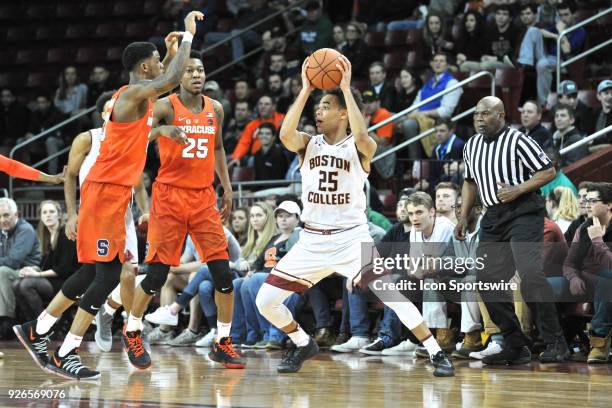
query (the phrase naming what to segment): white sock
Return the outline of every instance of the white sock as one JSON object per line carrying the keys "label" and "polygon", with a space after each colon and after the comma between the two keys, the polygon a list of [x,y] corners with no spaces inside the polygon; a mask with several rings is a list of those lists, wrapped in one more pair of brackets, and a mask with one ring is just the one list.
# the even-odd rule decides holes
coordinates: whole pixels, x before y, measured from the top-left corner
{"label": "white sock", "polygon": [[81,336],[77,336],[69,332],[66,337],[60,348],[58,353],[59,357],[63,357],[67,355],[71,351],[76,348],[80,347],[83,337]]}
{"label": "white sock", "polygon": [[128,318],[126,329],[126,332],[131,332],[139,330],[142,330],[142,317],[138,318],[134,317],[131,313]]}
{"label": "white sock", "polygon": [[105,303],[104,304],[104,308],[106,313],[112,316],[114,316],[115,313],[117,309],[113,308],[107,302]]}
{"label": "white sock", "polygon": [[227,323],[221,322],[217,319],[217,330],[216,341],[219,342],[222,338],[231,336],[230,335],[231,327],[231,322]]}
{"label": "white sock", "polygon": [[437,354],[441,349],[434,336],[432,335],[427,339],[422,342],[424,346],[427,350],[429,355],[432,356]]}
{"label": "white sock", "polygon": [[310,337],[298,324],[297,329],[297,330],[291,333],[288,333],[288,335],[293,342],[296,346],[301,347],[303,347],[307,345],[310,339]]}
{"label": "white sock", "polygon": [[40,335],[46,334],[52,327],[58,319],[58,318],[51,315],[45,310],[43,310],[37,319],[36,326],[36,333]]}

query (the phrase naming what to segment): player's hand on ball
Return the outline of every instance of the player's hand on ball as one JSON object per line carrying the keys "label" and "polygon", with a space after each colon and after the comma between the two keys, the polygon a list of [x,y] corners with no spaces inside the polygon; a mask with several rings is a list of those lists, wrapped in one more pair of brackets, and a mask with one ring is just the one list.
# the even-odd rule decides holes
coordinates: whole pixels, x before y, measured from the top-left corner
{"label": "player's hand on ball", "polygon": [[308,58],[306,58],[303,63],[302,66],[301,76],[303,89],[307,90],[307,91],[311,92],[316,88],[311,84],[310,80],[307,75],[308,62]]}
{"label": "player's hand on ball", "polygon": [[518,198],[522,193],[520,186],[512,186],[501,182],[497,185],[501,187],[497,192],[497,197],[502,203],[506,203],[511,202]]}
{"label": "player's hand on ball", "polygon": [[65,231],[66,235],[70,240],[75,241],[77,237],[77,228],[78,218],[76,215],[72,216],[69,215],[66,222],[65,227]]}
{"label": "player's hand on ball", "polygon": [[196,33],[196,20],[202,21],[204,19],[204,15],[202,12],[196,11],[191,11],[185,18],[184,22],[185,24],[185,31],[189,31],[191,34],[195,35]]}
{"label": "player's hand on ball", "polygon": [[352,74],[351,69],[352,67],[350,61],[344,56],[338,56],[338,62],[336,65],[342,73],[342,78],[339,86],[341,90],[350,90],[351,76]]}

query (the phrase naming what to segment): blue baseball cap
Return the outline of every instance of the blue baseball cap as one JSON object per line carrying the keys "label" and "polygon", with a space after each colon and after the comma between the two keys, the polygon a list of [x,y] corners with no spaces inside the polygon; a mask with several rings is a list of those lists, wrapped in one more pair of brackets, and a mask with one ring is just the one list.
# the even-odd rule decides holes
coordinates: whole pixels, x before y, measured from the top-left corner
{"label": "blue baseball cap", "polygon": [[597,93],[600,93],[607,89],[612,88],[612,80],[608,79],[601,81],[598,85],[597,89]]}

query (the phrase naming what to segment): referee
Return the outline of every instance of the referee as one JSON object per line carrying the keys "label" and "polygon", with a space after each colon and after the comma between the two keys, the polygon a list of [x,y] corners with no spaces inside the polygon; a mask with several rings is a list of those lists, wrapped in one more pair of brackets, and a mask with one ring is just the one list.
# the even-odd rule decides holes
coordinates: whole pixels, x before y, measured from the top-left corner
{"label": "referee", "polygon": [[[546,345],[545,351],[540,354],[539,359],[541,363],[560,362],[569,358],[569,351],[557,315],[552,290],[545,277],[542,269],[541,248],[544,226],[545,206],[538,189],[556,177],[550,160],[534,140],[506,125],[503,103],[499,98],[489,96],[479,100],[474,113],[474,125],[477,133],[469,139],[464,148],[465,180],[462,189],[462,200],[461,217],[455,229],[456,239],[465,240],[468,216],[474,203],[477,191],[486,210],[480,225],[480,243],[476,255],[484,261],[484,268],[478,271],[478,279],[483,282],[509,282],[517,270],[521,280],[521,293],[534,313],[538,329]],[[483,363],[501,365],[522,364],[531,362],[530,341],[522,331],[514,309],[511,292],[507,291],[481,291],[481,296],[493,321],[500,329],[504,337],[502,352],[484,358]]]}

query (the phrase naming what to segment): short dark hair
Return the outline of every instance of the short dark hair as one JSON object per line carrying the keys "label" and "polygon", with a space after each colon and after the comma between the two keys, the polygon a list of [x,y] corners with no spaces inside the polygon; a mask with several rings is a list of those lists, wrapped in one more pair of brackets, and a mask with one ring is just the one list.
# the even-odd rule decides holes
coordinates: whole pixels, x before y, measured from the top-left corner
{"label": "short dark hair", "polygon": [[132,42],[124,49],[122,57],[122,62],[125,69],[131,72],[134,71],[138,64],[142,61],[152,56],[153,52],[157,50],[156,46],[150,42]]}
{"label": "short dark hair", "polygon": [[435,192],[436,192],[440,189],[450,189],[456,192],[456,195],[459,196],[460,194],[460,190],[457,184],[450,182],[439,182],[435,187]]}
{"label": "short dark hair", "polygon": [[381,71],[386,72],[384,64],[380,61],[375,61],[371,63],[368,69],[368,70],[374,67],[378,66],[383,70]]}
{"label": "short dark hair", "polygon": [[531,99],[524,101],[523,105],[527,103],[530,103],[536,106],[537,113],[540,114],[543,112],[542,107],[538,102],[532,99]]}
{"label": "short dark hair", "polygon": [[432,56],[430,60],[431,63],[434,60],[436,56],[444,56],[447,63],[449,63],[450,59],[449,60],[449,55],[445,52],[441,50],[437,50]]}
{"label": "short dark hair", "polygon": [[[342,91],[339,87],[331,90],[325,91],[324,95],[333,95],[336,97],[341,108],[346,109],[347,105]],[[359,110],[363,110],[363,101],[360,93],[356,88],[351,87],[351,92],[358,106]]]}
{"label": "short dark hair", "polygon": [[537,12],[537,5],[531,2],[527,2],[529,3],[522,3],[519,8],[519,12],[521,12],[526,9],[530,9],[535,15]]}
{"label": "short dark hair", "polygon": [[573,108],[569,105],[560,103],[555,107],[554,111],[555,115],[558,111],[562,110],[566,110],[568,113],[570,117],[575,118],[575,112]]}
{"label": "short dark hair", "polygon": [[576,6],[574,1],[570,0],[564,0],[562,1],[556,5],[556,10],[558,11],[562,10],[569,9],[572,14],[576,12]]}
{"label": "short dark hair", "polygon": [[192,59],[198,59],[202,61],[203,61],[202,53],[196,50],[191,50],[190,53],[189,58]]}
{"label": "short dark hair", "polygon": [[589,181],[583,181],[578,184],[578,190],[583,189],[587,189],[587,192],[593,183],[594,182]]}
{"label": "short dark hair", "polygon": [[261,129],[267,129],[271,130],[272,133],[275,137],[277,131],[275,126],[271,123],[265,122],[267,123],[263,123],[258,127],[259,131]]}
{"label": "short dark hair", "polygon": [[501,4],[496,7],[495,12],[502,11],[507,11],[512,18],[512,8],[510,5],[506,4]]}
{"label": "short dark hair", "polygon": [[608,204],[612,203],[612,183],[606,182],[594,182],[587,188],[587,192],[599,192],[599,198],[604,202],[602,203]]}
{"label": "short dark hair", "polygon": [[443,124],[446,125],[449,130],[451,130],[455,128],[455,125],[450,118],[438,117],[435,121],[435,125],[436,127]]}
{"label": "short dark hair", "polygon": [[104,92],[97,98],[96,103],[96,108],[97,112],[101,114],[104,110],[104,106],[112,97],[115,94],[116,90],[112,90]]}

